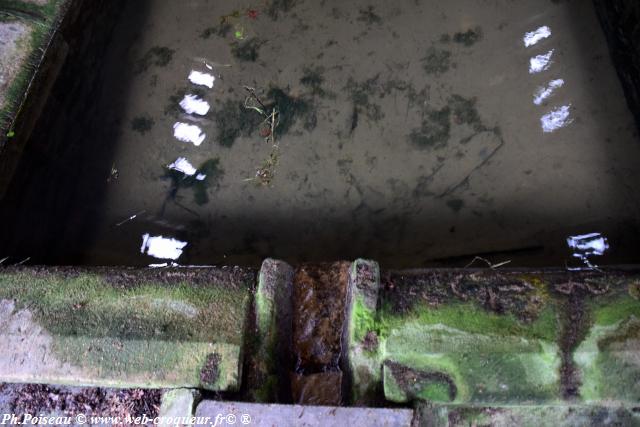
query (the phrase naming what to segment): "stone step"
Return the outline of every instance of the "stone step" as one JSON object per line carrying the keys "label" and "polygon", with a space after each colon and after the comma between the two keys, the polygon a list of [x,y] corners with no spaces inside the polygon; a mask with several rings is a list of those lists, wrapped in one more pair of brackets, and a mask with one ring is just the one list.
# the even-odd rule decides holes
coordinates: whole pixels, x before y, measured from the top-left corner
{"label": "stone step", "polygon": [[117,270],[83,269],[5,269],[0,272],[0,355],[0,381],[120,387],[164,388],[187,387],[211,390],[238,390],[240,383],[245,321],[255,274],[251,270],[233,269]]}
{"label": "stone step", "polygon": [[416,414],[413,427],[461,427],[476,426],[509,427],[515,426],[522,427],[569,427],[582,426],[586,427],[597,426],[640,426],[640,410],[634,410],[630,408],[611,406],[564,405],[516,406],[493,406],[437,405],[419,404],[416,408]]}
{"label": "stone step", "polygon": [[228,402],[205,400],[198,405],[195,413],[196,425],[207,426],[236,426],[249,425],[253,427],[270,427],[274,426],[283,427],[315,427],[336,426],[359,427],[410,427],[414,411],[407,409],[350,408],[346,407],[263,404],[236,402]]}
{"label": "stone step", "polygon": [[548,405],[568,403],[593,405],[610,404],[631,408],[640,400],[640,289],[637,272],[619,271],[570,273],[559,271],[425,270],[389,272],[377,283],[378,270],[375,262],[358,260],[352,269],[351,296],[348,310],[350,367],[354,377],[352,392],[355,403],[368,404],[381,389],[386,400],[401,403],[423,400],[439,403],[478,405]]}

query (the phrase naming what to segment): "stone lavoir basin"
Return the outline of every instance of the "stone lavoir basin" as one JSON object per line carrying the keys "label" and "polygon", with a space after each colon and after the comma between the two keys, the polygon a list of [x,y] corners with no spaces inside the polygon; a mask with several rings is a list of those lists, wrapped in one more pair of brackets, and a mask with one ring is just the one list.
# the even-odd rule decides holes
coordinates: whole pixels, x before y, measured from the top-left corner
{"label": "stone lavoir basin", "polygon": [[[264,424],[312,405],[368,407],[371,412],[339,412],[344,419],[371,419],[380,406],[378,424],[406,425],[407,417],[419,425],[542,425],[640,424],[639,294],[640,165],[640,7],[633,1],[527,0],[397,0],[136,1],[14,0],[0,3],[0,314],[1,329],[0,380],[14,382],[178,389],[162,406],[202,416],[236,400],[262,414]],[[321,408],[300,417],[308,423],[335,410]],[[258,410],[251,404],[303,404]],[[31,351],[18,345],[26,340],[35,343]]]}
{"label": "stone lavoir basin", "polygon": [[[596,232],[606,237],[610,246],[598,260],[602,265],[635,263],[639,236],[638,195],[640,148],[634,115],[633,57],[625,50],[624,39],[607,41],[615,10],[587,1],[413,1],[296,1],[242,2],[145,0],[133,2],[69,3],[41,71],[52,79],[32,90],[38,108],[22,109],[17,118],[35,123],[11,128],[4,155],[15,167],[3,167],[0,254],[15,262],[75,265],[224,264],[257,266],[267,256],[296,263],[368,257],[394,268],[441,266],[463,267],[479,255],[494,264],[510,260],[512,266],[582,266],[567,246],[566,237]],[[15,31],[37,22],[33,4],[23,12],[15,5],[6,13]]]}

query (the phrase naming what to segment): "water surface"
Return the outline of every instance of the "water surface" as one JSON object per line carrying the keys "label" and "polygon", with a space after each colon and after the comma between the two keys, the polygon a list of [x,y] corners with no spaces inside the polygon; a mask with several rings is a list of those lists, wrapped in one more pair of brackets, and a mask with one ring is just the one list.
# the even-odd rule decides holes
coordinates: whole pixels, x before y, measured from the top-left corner
{"label": "water surface", "polygon": [[[256,264],[267,255],[292,261],[375,258],[387,266],[466,265],[478,254],[494,263],[512,259],[512,265],[562,265],[571,259],[566,236],[597,231],[608,237],[611,249],[600,262],[637,262],[640,168],[640,144],[592,5],[584,1],[499,0],[297,1],[182,1],[146,0],[126,3],[100,70],[100,91],[94,94],[93,127],[85,139],[98,147],[86,161],[78,181],[88,177],[100,185],[77,196],[61,226],[77,230],[82,221],[82,244],[69,234],[64,246],[82,247],[81,263],[141,265],[163,262],[140,252],[144,235],[169,237],[187,243],[177,262],[184,264]],[[190,177],[167,167],[181,158],[193,166]],[[280,112],[275,127],[249,105],[260,107],[265,113]]]}

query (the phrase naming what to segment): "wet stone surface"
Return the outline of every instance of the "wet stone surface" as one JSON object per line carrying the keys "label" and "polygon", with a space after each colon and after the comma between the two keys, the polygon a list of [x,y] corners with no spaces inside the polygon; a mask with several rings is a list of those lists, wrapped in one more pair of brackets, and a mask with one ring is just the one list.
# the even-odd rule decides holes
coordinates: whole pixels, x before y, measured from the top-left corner
{"label": "wet stone surface", "polygon": [[342,337],[345,319],[345,304],[350,263],[346,262],[339,262],[331,264],[304,265],[297,268],[294,276],[293,297],[293,343],[294,361],[292,386],[295,402],[305,403],[312,391],[315,404],[322,404],[322,398],[330,398],[326,403],[339,403],[341,399],[341,371],[340,367],[343,348]]}

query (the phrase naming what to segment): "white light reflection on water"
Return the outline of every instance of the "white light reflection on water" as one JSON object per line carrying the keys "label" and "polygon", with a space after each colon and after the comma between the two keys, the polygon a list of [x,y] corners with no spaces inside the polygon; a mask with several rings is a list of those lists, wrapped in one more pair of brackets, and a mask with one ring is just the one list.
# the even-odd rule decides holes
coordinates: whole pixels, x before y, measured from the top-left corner
{"label": "white light reflection on water", "polygon": [[548,133],[552,132],[565,126],[571,123],[573,121],[570,117],[570,105],[565,105],[554,109],[550,112],[546,114],[541,117],[541,125],[544,133]]}
{"label": "white light reflection on water", "polygon": [[184,174],[187,176],[191,176],[196,175],[194,179],[201,181],[206,178],[206,174],[198,173],[196,176],[197,170],[185,157],[180,157],[172,163],[166,166],[171,170],[175,170]]}
{"label": "white light reflection on water", "polygon": [[551,59],[554,51],[553,49],[545,54],[541,54],[531,58],[529,68],[529,73],[532,74],[538,73],[547,70],[550,66],[552,62]]}
{"label": "white light reflection on water", "polygon": [[162,236],[150,236],[148,233],[143,235],[143,241],[140,249],[141,253],[160,259],[166,259],[177,260],[182,255],[184,247],[187,246],[187,242],[180,241],[172,238],[166,238]]}
{"label": "white light reflection on water", "polygon": [[563,79],[557,79],[550,81],[547,87],[540,87],[534,95],[534,104],[541,105],[545,99],[549,98],[553,93],[557,89],[563,86],[565,82]]}
{"label": "white light reflection on water", "polygon": [[197,171],[195,167],[184,157],[180,157],[166,167],[170,169],[178,171],[183,173],[188,176],[193,176]]}
{"label": "white light reflection on water", "polygon": [[551,29],[547,26],[543,26],[531,32],[527,32],[523,38],[524,43],[526,48],[532,46],[536,44],[542,40],[547,38],[551,36]]}
{"label": "white light reflection on water", "polygon": [[210,106],[208,102],[202,99],[195,95],[187,94],[179,104],[186,113],[189,114],[205,115],[209,112]]}
{"label": "white light reflection on water", "polygon": [[192,70],[189,75],[188,78],[191,83],[198,85],[205,86],[209,88],[213,88],[214,84],[215,78],[212,74],[199,72],[199,71]]}
{"label": "white light reflection on water", "polygon": [[[584,235],[571,236],[567,238],[567,245],[574,250],[573,257],[580,259],[590,268],[598,268],[590,262],[589,257],[592,256],[601,256],[610,248],[607,238],[601,235],[601,233],[593,232],[595,233],[582,234]],[[570,268],[570,270],[578,270],[575,268]]]}
{"label": "white light reflection on water", "polygon": [[199,146],[206,139],[206,135],[199,126],[186,123],[182,122],[176,122],[173,127],[174,129],[174,137],[179,140],[183,142],[188,142],[192,143],[196,146]]}

